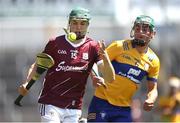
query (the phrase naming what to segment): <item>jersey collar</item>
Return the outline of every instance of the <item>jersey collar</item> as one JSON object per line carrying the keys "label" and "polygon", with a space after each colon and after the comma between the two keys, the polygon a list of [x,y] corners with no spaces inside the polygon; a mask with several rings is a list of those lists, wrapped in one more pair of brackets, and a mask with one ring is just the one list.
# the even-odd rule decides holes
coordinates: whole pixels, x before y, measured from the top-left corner
{"label": "jersey collar", "polygon": [[85,43],[87,37],[85,36],[82,40],[81,38],[82,41],[80,43],[76,44],[71,42],[67,37],[67,35],[65,35],[65,37],[66,41],[74,47],[78,47]]}

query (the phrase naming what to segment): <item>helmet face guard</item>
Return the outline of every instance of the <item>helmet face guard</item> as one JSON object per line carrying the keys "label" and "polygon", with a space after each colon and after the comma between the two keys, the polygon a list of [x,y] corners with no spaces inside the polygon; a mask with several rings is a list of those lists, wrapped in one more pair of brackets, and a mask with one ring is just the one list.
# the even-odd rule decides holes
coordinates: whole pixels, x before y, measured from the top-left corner
{"label": "helmet face guard", "polygon": [[[138,16],[135,21],[132,29],[130,35],[131,38],[134,38],[133,43],[139,46],[145,46],[150,40],[151,38],[152,40],[152,37],[148,35],[142,33],[142,32],[137,33],[136,34],[135,29],[137,25],[141,26],[141,30],[143,27],[143,25],[148,25],[151,33],[154,33],[155,31],[154,21],[151,17],[143,15],[139,16]],[[141,40],[143,39],[137,39],[136,35],[139,35],[145,37],[145,39]]]}
{"label": "helmet face guard", "polygon": [[[80,20],[87,21],[89,25],[90,18],[91,19],[89,10],[82,8],[79,7],[74,9],[70,12],[69,17],[68,30],[71,31],[70,22],[73,20]],[[87,30],[83,31],[79,32],[81,31],[75,32],[73,33],[76,33],[77,37],[77,40],[80,39],[84,38],[86,34]]]}

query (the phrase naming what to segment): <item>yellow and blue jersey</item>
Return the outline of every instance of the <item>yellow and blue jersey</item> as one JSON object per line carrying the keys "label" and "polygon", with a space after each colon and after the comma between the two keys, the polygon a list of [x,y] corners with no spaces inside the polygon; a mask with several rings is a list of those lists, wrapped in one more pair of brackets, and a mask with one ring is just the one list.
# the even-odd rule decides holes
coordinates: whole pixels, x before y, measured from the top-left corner
{"label": "yellow and blue jersey", "polygon": [[142,83],[142,79],[146,78],[148,81],[157,82],[158,77],[159,73],[160,64],[159,59],[155,53],[149,48],[147,49],[146,53],[142,54],[137,51],[134,47],[131,40],[118,40],[120,41],[115,41],[111,44],[108,46],[106,50],[108,54],[114,68],[115,72],[115,80],[112,82],[107,82],[107,87],[100,87],[96,88],[95,95],[95,96],[106,100],[111,104],[113,105],[126,107],[130,105],[132,97],[138,88],[138,85]]}

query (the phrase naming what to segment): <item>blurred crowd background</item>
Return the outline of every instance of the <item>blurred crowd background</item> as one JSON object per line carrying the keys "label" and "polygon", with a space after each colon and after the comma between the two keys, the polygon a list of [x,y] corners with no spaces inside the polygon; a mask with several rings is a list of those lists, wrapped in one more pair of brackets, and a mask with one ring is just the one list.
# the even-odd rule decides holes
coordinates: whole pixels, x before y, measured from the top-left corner
{"label": "blurred crowd background", "polygon": [[[161,121],[162,110],[159,110],[159,104],[158,104],[160,97],[168,94],[170,89],[168,78],[172,76],[180,77],[180,45],[179,41],[180,37],[180,0],[0,0],[0,122],[36,122],[40,121],[37,102],[39,93],[42,86],[42,79],[38,80],[31,89],[30,93],[22,101],[24,107],[16,107],[13,103],[14,99],[18,96],[17,89],[27,75],[27,70],[34,61],[37,53],[41,52],[48,41],[48,39],[59,35],[64,34],[63,27],[67,27],[68,19],[68,15],[71,9],[77,6],[85,7],[91,11],[92,17],[88,34],[91,37],[97,40],[105,40],[106,45],[110,44],[113,40],[125,39],[129,38],[131,28],[132,28],[133,21],[138,15],[145,14],[150,16],[155,19],[157,33],[156,37],[151,43],[151,48],[155,50],[161,61],[161,67],[158,85],[159,96],[153,111],[147,113],[142,110],[142,105],[141,105],[145,98],[144,96],[146,92],[146,83],[142,84],[140,89],[134,97],[134,100],[132,104],[133,110],[133,116],[136,121],[141,121],[156,122]],[[83,110],[83,117],[87,117],[87,108],[94,92],[91,81],[89,77],[84,99]]]}

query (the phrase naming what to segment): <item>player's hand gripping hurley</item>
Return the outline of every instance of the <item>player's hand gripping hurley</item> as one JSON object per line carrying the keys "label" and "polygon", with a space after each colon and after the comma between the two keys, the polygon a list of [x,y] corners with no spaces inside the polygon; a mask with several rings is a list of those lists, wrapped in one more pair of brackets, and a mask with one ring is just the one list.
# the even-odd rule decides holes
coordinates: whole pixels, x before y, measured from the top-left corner
{"label": "player's hand gripping hurley", "polygon": [[[92,70],[93,73],[92,75],[93,77],[92,76],[93,79],[93,83],[94,87],[103,86],[106,88],[106,84],[103,78],[99,76],[98,71],[95,71],[93,67]],[[105,45],[104,41],[98,41],[98,42],[100,46],[99,54],[100,54],[102,58],[104,54],[105,56]],[[93,75],[94,73],[94,77]]]}
{"label": "player's hand gripping hurley", "polygon": [[[52,57],[49,55],[45,53],[39,53],[37,56],[36,60],[37,66],[36,72],[35,74],[28,83],[26,87],[24,87],[28,90],[30,89],[33,84],[34,84],[37,79],[39,79],[39,78],[46,70],[54,65],[54,61]],[[16,99],[14,102],[14,104],[19,105],[17,106],[22,106],[20,102],[24,96],[20,94]]]}

